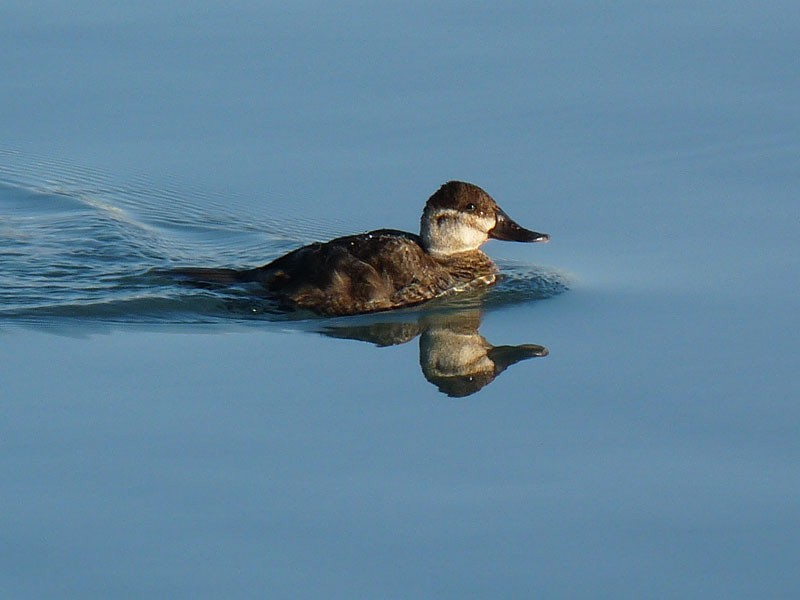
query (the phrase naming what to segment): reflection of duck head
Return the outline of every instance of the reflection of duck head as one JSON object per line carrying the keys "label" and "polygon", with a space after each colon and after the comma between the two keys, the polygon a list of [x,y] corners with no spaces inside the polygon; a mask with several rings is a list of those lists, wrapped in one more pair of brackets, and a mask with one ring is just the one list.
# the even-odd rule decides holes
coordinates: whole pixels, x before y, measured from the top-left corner
{"label": "reflection of duck head", "polygon": [[530,358],[546,356],[549,352],[543,346],[528,344],[513,346],[492,346],[478,331],[481,313],[475,309],[444,315],[433,315],[422,319],[423,328],[420,338],[420,363],[424,376],[442,392],[452,397],[463,397],[474,393],[490,383],[502,372],[511,365]]}
{"label": "reflection of duck head", "polygon": [[415,321],[382,321],[363,325],[327,327],[323,333],[327,335],[370,342],[380,346],[402,344],[420,335],[420,365],[425,378],[450,397],[463,397],[474,393],[490,383],[509,366],[526,359],[545,356],[549,353],[543,346],[528,344],[513,346],[493,346],[478,331],[481,319],[481,310],[477,308],[469,308],[451,312],[434,312],[423,314]]}

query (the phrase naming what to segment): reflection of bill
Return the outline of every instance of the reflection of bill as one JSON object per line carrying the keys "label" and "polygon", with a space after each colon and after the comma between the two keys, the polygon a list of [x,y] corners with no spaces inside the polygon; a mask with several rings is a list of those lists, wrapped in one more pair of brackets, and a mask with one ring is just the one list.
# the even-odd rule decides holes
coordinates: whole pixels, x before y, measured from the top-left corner
{"label": "reflection of bill", "polygon": [[325,329],[325,334],[334,337],[362,340],[381,346],[402,344],[420,335],[420,365],[425,378],[450,397],[462,397],[471,395],[490,383],[509,366],[526,359],[545,356],[549,353],[544,346],[529,344],[510,346],[494,346],[478,333],[481,317],[480,309],[466,309],[453,312],[424,314],[415,322],[382,322],[352,326],[336,326]]}

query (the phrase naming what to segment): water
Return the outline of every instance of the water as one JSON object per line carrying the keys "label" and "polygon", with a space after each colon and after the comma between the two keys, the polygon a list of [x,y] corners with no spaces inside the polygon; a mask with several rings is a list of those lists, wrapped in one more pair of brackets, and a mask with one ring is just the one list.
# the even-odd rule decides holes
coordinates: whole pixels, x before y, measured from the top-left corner
{"label": "water", "polygon": [[[799,16],[792,3],[708,5],[620,3],[612,7],[523,3],[407,6],[296,4],[291,10],[251,3],[223,10],[207,4],[105,8],[10,2],[0,8],[3,110],[0,116],[0,362],[5,418],[2,423],[3,537],[2,596],[35,597],[795,597],[800,589],[795,563],[800,521],[796,358],[800,144],[800,77],[793,65]],[[415,231],[423,202],[442,182],[457,177],[484,186],[519,224],[552,234],[550,245],[487,244],[507,278],[488,294],[395,313],[338,319],[283,314],[239,291],[192,290],[154,276],[151,269],[172,266],[254,266],[304,242],[383,226]]]}

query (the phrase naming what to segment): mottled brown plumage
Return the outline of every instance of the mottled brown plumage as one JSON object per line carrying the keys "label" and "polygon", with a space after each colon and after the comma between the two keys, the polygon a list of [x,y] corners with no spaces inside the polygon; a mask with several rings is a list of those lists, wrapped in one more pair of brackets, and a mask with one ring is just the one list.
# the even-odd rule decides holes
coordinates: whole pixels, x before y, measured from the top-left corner
{"label": "mottled brown plumage", "polygon": [[242,280],[259,282],[269,292],[295,306],[307,308],[326,315],[336,315],[372,312],[416,304],[475,284],[477,279],[483,278],[486,286],[494,281],[495,267],[489,258],[481,252],[469,252],[447,258],[438,258],[423,250],[419,236],[401,231],[387,229],[335,239],[326,243],[316,243],[298,249],[263,267],[242,273]]}

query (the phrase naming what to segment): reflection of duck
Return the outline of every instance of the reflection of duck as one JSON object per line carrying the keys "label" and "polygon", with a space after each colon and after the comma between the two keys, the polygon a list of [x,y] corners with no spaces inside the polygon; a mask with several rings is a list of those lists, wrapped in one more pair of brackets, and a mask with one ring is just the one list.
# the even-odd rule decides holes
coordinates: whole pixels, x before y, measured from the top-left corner
{"label": "reflection of duck", "polygon": [[461,397],[473,394],[490,383],[509,366],[526,359],[545,356],[549,353],[545,347],[532,344],[512,346],[494,346],[478,333],[481,317],[480,309],[467,309],[448,313],[437,312],[422,315],[417,322],[385,322],[357,325],[327,327],[323,332],[329,336],[367,341],[382,346],[404,343],[420,335],[420,365],[425,378],[450,397]]}
{"label": "reflection of duck", "polygon": [[262,267],[246,270],[220,269],[182,269],[175,272],[196,282],[226,285],[256,282],[289,308],[304,308],[326,315],[342,315],[373,312],[417,304],[447,294],[495,284],[497,270],[492,261],[478,248],[490,238],[526,242],[545,242],[550,236],[522,228],[506,215],[486,192],[473,184],[452,181],[442,186],[427,202],[422,216],[420,235],[386,229],[340,238],[324,243],[315,243],[295,250]]}
{"label": "reflection of duck", "polygon": [[478,333],[478,327],[480,323],[480,311],[472,311],[465,313],[458,313],[447,318],[428,320],[420,338],[420,363],[424,376],[441,391],[452,397],[462,397],[476,392],[490,383],[509,366],[526,359],[545,356],[549,353],[543,346],[528,344],[513,346],[494,346]]}

